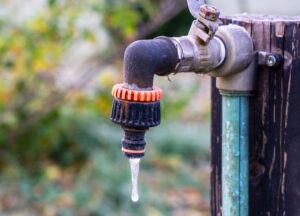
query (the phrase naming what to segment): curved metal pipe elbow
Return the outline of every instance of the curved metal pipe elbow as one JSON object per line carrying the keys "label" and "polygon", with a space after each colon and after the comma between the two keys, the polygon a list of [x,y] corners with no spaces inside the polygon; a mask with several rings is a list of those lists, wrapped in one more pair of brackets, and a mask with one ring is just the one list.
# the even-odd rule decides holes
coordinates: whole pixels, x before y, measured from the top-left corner
{"label": "curved metal pipe elbow", "polygon": [[153,86],[154,75],[167,75],[175,71],[176,66],[178,61],[177,49],[172,40],[166,37],[160,37],[155,39],[149,40],[142,40],[136,41],[129,45],[125,51],[124,60],[124,81],[128,88],[133,89],[140,89],[151,90]]}

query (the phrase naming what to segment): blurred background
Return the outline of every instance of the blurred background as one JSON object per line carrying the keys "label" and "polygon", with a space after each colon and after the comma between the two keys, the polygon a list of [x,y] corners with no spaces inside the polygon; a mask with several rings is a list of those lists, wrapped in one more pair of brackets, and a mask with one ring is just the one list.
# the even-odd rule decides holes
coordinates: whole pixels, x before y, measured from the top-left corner
{"label": "blurred background", "polygon": [[[109,121],[112,100],[111,89],[114,84],[122,82],[122,60],[124,49],[130,42],[138,39],[155,37],[159,35],[174,36],[185,35],[188,31],[192,20],[184,0],[28,0],[0,0],[0,188],[0,215],[46,215],[68,216],[75,215],[89,216],[116,215],[120,216],[143,215],[155,216],[166,215],[184,216],[209,215],[209,190],[210,154],[209,150],[210,90],[210,81],[208,77],[191,74],[156,78],[155,83],[163,89],[165,97],[162,101],[162,125],[147,132],[147,153],[140,166],[140,176],[139,180],[140,202],[132,203],[130,196],[131,185],[128,160],[123,156],[120,150],[121,129]],[[226,14],[245,12],[257,13],[298,14],[297,7],[290,6],[281,7],[283,1],[215,1],[209,1]]]}

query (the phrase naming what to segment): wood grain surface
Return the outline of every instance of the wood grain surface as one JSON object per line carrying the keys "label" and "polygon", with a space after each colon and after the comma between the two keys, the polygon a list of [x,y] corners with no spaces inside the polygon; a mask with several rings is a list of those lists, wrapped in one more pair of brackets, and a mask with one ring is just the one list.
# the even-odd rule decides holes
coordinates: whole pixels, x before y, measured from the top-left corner
{"label": "wood grain surface", "polygon": [[[250,146],[250,215],[253,216],[265,215],[270,216],[300,216],[300,17],[258,16],[253,16],[241,15],[243,16],[227,17],[223,18],[224,24],[232,23],[245,27],[252,37],[256,51],[264,51],[281,54],[285,56],[285,61],[284,66],[276,69],[272,69],[262,66],[258,67],[257,74],[256,88],[250,100],[249,110]],[[218,91],[215,87],[215,79],[212,79],[212,121],[211,138],[212,160],[211,185],[211,204],[213,216],[221,215],[221,128],[221,97]]]}

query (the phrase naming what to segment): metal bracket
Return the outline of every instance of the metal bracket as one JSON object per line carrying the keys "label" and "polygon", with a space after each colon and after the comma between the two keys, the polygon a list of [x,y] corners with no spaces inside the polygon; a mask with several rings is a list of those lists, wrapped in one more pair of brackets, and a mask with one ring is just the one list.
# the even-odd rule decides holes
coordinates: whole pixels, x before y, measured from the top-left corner
{"label": "metal bracket", "polygon": [[257,53],[258,57],[258,65],[273,68],[281,67],[283,65],[284,61],[284,60],[283,56],[279,54],[271,53],[263,51],[260,51]]}

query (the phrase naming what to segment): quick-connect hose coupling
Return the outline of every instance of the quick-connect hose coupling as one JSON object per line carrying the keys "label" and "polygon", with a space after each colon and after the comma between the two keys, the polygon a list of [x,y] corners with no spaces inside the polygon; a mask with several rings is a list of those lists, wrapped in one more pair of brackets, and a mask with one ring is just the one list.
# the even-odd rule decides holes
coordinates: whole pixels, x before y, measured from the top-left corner
{"label": "quick-connect hose coupling", "polygon": [[144,156],[145,152],[145,147],[146,143],[144,137],[147,130],[151,127],[156,126],[160,124],[160,100],[162,97],[162,90],[156,87],[151,90],[130,89],[124,84],[118,84],[113,87],[112,94],[114,97],[113,106],[111,116],[111,120],[115,123],[121,125],[124,131],[125,135],[122,141],[122,150],[125,155],[129,158],[140,158]]}

